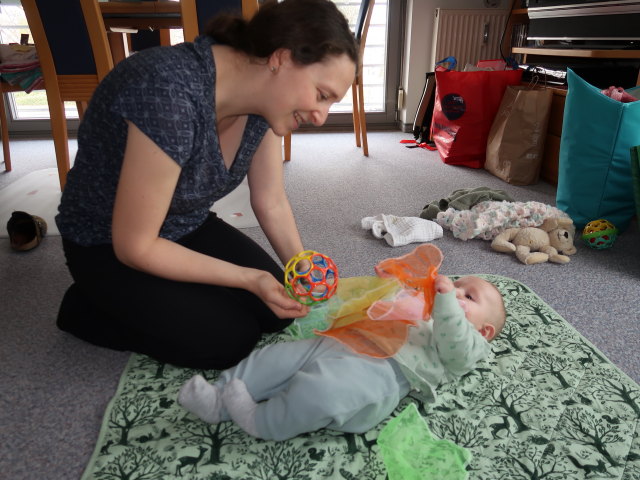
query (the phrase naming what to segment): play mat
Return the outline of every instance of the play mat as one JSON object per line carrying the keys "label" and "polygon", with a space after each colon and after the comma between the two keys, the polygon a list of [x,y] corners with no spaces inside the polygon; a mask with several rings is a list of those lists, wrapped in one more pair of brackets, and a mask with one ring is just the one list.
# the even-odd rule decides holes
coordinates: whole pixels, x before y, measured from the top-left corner
{"label": "play mat", "polygon": [[[393,414],[395,418],[413,403],[436,439],[447,439],[471,454],[462,479],[536,479],[555,480],[578,479],[640,479],[640,388],[524,284],[501,276],[483,275],[502,291],[509,316],[503,333],[492,343],[492,356],[458,382],[440,386],[435,404],[423,404],[409,395]],[[82,478],[105,480],[144,479],[233,480],[386,480],[425,480],[423,475],[389,477],[376,438],[392,418],[365,434],[350,434],[322,430],[282,442],[260,441],[248,436],[231,423],[208,425],[186,412],[174,401],[181,384],[197,372],[212,380],[217,372],[180,369],[133,353],[114,396],[107,408],[97,446]],[[268,338],[265,342],[288,341],[292,337],[282,334]],[[417,442],[412,448],[428,456],[428,445]]]}

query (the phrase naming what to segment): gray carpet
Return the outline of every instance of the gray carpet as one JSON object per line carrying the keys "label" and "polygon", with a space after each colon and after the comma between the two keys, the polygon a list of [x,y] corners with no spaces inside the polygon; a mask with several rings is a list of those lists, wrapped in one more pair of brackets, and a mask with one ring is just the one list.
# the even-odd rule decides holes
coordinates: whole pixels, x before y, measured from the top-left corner
{"label": "gray carpet", "polygon": [[[93,347],[56,330],[54,323],[59,302],[71,279],[64,265],[60,237],[49,237],[35,250],[24,254],[10,251],[8,239],[0,239],[0,323],[2,330],[0,341],[0,470],[4,479],[79,479],[93,450],[106,405],[113,394],[129,354]],[[370,157],[365,159],[354,145],[353,134],[294,134],[293,139],[293,161],[286,165],[287,186],[305,245],[329,255],[337,262],[342,276],[371,275],[377,261],[410,252],[417,244],[394,249],[359,226],[362,217],[385,213],[401,216],[417,216],[426,203],[448,196],[454,189],[481,186],[504,189],[518,201],[534,200],[555,205],[555,188],[545,183],[524,187],[509,186],[485,171],[444,165],[436,153],[403,147],[398,141],[411,136],[397,132],[369,133]],[[637,300],[640,284],[640,233],[635,220],[610,251],[592,251],[577,241],[578,252],[567,265],[523,265],[512,256],[493,252],[483,240],[460,241],[446,231],[444,238],[434,241],[446,255],[441,271],[445,274],[487,273],[508,276],[529,286],[634,380],[640,383],[640,317]],[[55,166],[52,142],[46,141],[12,141],[14,172],[0,175],[0,188],[33,170]],[[244,231],[264,245],[264,239],[258,227]]]}

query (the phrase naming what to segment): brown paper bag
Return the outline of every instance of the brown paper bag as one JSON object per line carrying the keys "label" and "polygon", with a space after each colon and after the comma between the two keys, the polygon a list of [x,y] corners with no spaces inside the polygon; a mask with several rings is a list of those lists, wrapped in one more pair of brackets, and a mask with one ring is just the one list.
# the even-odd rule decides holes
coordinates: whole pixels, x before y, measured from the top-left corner
{"label": "brown paper bag", "polygon": [[507,86],[502,101],[489,133],[486,152],[485,169],[508,183],[515,185],[529,185],[537,182],[539,177],[553,93],[550,89],[524,86]]}

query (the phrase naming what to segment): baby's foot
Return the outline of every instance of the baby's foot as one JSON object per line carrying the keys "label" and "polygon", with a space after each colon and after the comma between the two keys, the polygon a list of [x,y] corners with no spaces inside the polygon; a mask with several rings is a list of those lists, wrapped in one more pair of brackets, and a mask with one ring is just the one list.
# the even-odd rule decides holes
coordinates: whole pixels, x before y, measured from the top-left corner
{"label": "baby's foot", "polygon": [[190,412],[196,415],[201,419],[209,423],[215,424],[221,422],[221,410],[222,402],[220,396],[220,388],[217,386],[208,382],[201,375],[195,375],[183,385],[178,395],[178,403]]}
{"label": "baby's foot", "polygon": [[233,379],[225,385],[222,394],[222,400],[227,411],[234,422],[246,432],[252,436],[260,438],[255,425],[255,411],[258,405],[253,399],[247,389],[246,384],[241,380],[237,379]]}

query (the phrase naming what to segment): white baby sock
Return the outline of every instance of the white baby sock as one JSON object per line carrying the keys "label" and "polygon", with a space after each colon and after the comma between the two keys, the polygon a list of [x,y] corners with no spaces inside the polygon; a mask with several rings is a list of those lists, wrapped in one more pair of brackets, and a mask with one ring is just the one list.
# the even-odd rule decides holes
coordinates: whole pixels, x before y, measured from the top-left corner
{"label": "white baby sock", "polygon": [[373,234],[377,238],[384,238],[388,244],[394,247],[402,246],[416,242],[426,242],[434,240],[443,236],[443,229],[438,223],[418,217],[401,217],[385,214],[374,217],[366,217],[362,219],[362,228],[371,229]]}
{"label": "white baby sock", "polygon": [[363,229],[372,229],[373,224],[379,222],[383,221],[383,216],[384,215],[380,214],[375,216],[369,217],[364,217],[361,221],[361,225]]}
{"label": "white baby sock", "polygon": [[434,240],[443,236],[443,230],[441,226],[435,222],[417,217],[400,217],[389,215],[384,215],[384,222],[387,232],[384,236],[385,240],[393,247],[401,246],[416,242],[425,242]]}
{"label": "white baby sock", "polygon": [[222,394],[222,399],[227,411],[234,422],[247,433],[255,437],[260,438],[255,423],[255,411],[258,405],[253,399],[248,391],[245,383],[239,379],[233,379],[224,386]]}
{"label": "white baby sock", "polygon": [[222,401],[219,387],[206,381],[201,375],[195,375],[183,385],[178,395],[178,403],[187,410],[208,423],[216,424],[221,421],[221,413]]}
{"label": "white baby sock", "polygon": [[361,224],[362,228],[372,230],[373,235],[377,238],[382,238],[386,232],[384,224],[384,215],[382,214],[373,217],[366,217],[361,220]]}

